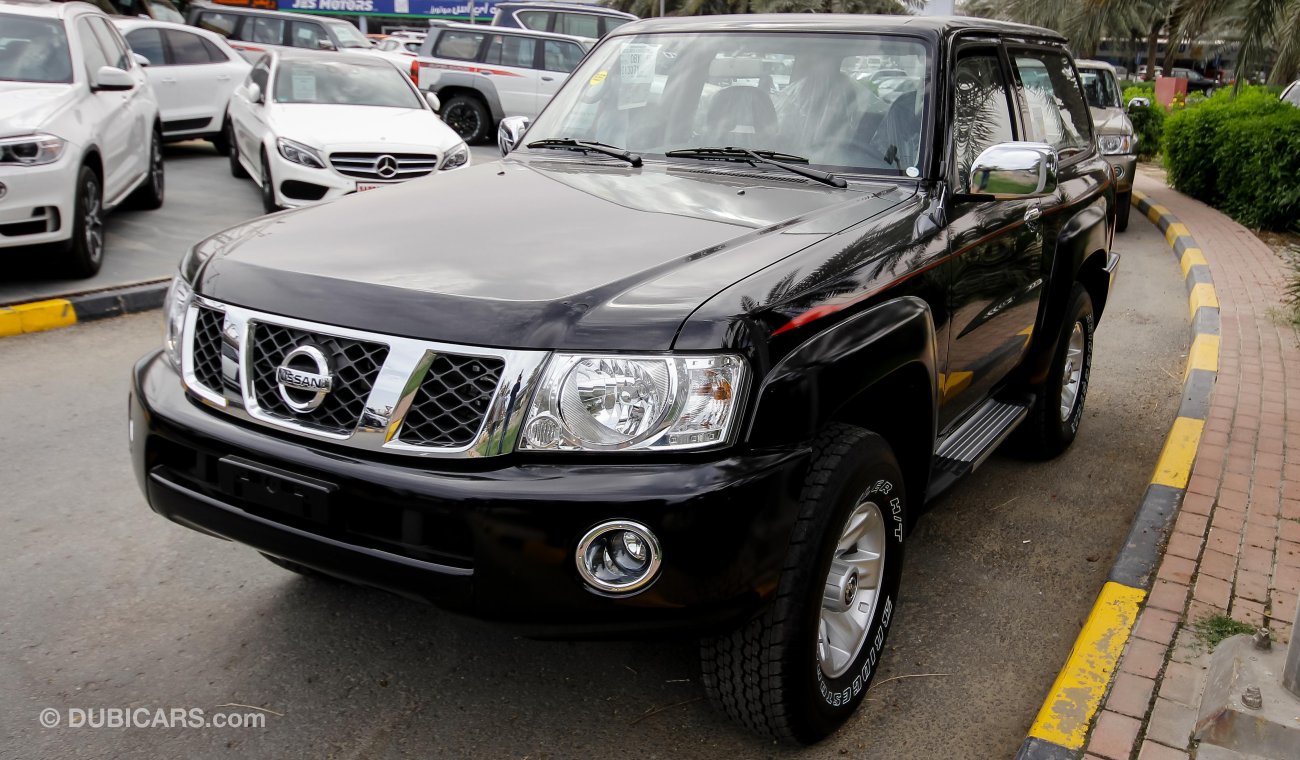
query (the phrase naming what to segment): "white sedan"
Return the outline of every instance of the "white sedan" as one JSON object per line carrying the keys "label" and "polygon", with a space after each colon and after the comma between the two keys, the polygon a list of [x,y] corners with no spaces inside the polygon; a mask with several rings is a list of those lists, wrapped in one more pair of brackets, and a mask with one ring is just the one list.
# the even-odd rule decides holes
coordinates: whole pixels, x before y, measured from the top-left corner
{"label": "white sedan", "polygon": [[286,50],[270,52],[255,64],[246,81],[231,97],[228,117],[231,173],[238,178],[251,175],[260,187],[266,212],[319,202],[439,172],[462,168],[470,164],[469,147],[436,115],[437,96],[422,97],[407,75],[385,60],[367,55]]}
{"label": "white sedan", "polygon": [[231,93],[247,76],[251,66],[222,36],[193,26],[139,18],[113,18],[114,22],[135,53],[147,60],[146,74],[159,100],[164,140],[209,139],[223,155],[226,151],[224,119]]}

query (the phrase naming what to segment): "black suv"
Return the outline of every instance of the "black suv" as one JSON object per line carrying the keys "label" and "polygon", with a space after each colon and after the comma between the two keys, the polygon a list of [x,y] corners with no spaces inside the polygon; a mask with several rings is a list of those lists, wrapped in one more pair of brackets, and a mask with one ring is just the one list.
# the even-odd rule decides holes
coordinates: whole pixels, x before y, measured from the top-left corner
{"label": "black suv", "polygon": [[130,407],[134,467],[153,510],[185,526],[249,545],[293,571],[334,575],[547,636],[640,635],[682,630],[702,634],[703,682],[716,705],[756,732],[810,743],[835,730],[864,698],[895,613],[905,539],[921,508],[1013,434],[1029,455],[1051,458],[1069,446],[1081,423],[1095,330],[1116,271],[1114,181],[1094,138],[1077,71],[1061,37],[1040,29],[975,19],[814,15],[654,19],[625,25],[601,41],[533,124],[503,123],[504,161],[260,219],[210,237],[186,255],[166,305],[166,345],[136,365]]}

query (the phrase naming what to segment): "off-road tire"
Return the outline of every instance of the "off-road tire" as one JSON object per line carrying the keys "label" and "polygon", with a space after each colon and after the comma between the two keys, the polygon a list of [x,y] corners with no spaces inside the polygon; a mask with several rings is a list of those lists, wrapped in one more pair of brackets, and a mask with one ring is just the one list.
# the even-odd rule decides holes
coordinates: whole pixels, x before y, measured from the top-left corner
{"label": "off-road tire", "polygon": [[1131,191],[1117,195],[1116,202],[1117,206],[1116,227],[1116,232],[1122,232],[1126,231],[1128,225],[1131,208]]}
{"label": "off-road tire", "polygon": [[[1061,454],[1071,445],[1077,434],[1083,415],[1089,381],[1094,342],[1095,320],[1092,301],[1085,288],[1076,282],[1072,288],[1056,351],[1046,381],[1033,390],[1035,399],[1028,417],[1017,431],[1019,449],[1025,456],[1038,459],[1051,459]],[[1066,367],[1071,335],[1076,324],[1081,326],[1084,339],[1081,374],[1073,407],[1067,417],[1062,418],[1061,404],[1062,389],[1066,379]]]}
{"label": "off-road tire", "polygon": [[[901,572],[907,501],[900,469],[891,447],[878,435],[851,425],[833,424],[817,440],[776,595],[761,612],[734,631],[701,641],[702,680],[711,703],[738,723],[762,735],[807,744],[815,743],[837,729],[862,702],[878,666],[886,633],[895,610]],[[817,658],[818,629],[824,588],[835,545],[847,519],[864,495],[877,504],[885,521],[886,549],[878,600],[859,653],[842,677],[832,679],[825,676]]]}

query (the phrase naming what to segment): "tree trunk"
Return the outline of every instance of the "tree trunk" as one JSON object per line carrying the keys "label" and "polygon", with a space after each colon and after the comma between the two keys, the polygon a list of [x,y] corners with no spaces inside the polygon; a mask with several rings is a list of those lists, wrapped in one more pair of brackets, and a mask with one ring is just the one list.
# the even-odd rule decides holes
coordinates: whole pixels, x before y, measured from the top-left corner
{"label": "tree trunk", "polygon": [[1179,46],[1178,41],[1171,36],[1167,42],[1166,49],[1163,61],[1163,76],[1170,77],[1176,60],[1177,51]]}
{"label": "tree trunk", "polygon": [[1146,57],[1145,62],[1147,69],[1144,79],[1148,81],[1153,81],[1155,77],[1155,61],[1158,50],[1158,42],[1159,34],[1164,25],[1164,18],[1161,17],[1154,20],[1148,37]]}

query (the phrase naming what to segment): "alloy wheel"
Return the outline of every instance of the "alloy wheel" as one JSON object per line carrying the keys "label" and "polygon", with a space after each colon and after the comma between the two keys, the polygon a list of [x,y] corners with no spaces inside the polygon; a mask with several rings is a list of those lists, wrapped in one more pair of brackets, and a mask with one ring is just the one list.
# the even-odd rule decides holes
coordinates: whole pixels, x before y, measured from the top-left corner
{"label": "alloy wheel", "polygon": [[97,262],[101,259],[103,252],[103,239],[104,233],[101,195],[97,181],[90,178],[83,187],[83,233],[87,258],[92,262]]}
{"label": "alloy wheel", "polygon": [[461,137],[465,139],[477,133],[480,127],[479,117],[473,108],[463,104],[454,104],[443,116],[446,123]]}
{"label": "alloy wheel", "polygon": [[1084,366],[1084,355],[1086,347],[1086,337],[1082,323],[1076,322],[1073,327],[1067,348],[1060,401],[1060,414],[1062,422],[1069,420],[1077,403]]}
{"label": "alloy wheel", "polygon": [[824,588],[818,635],[817,656],[823,674],[830,678],[836,678],[844,674],[859,655],[875,613],[884,572],[887,533],[884,519],[879,507],[865,494],[850,514],[837,541]]}

